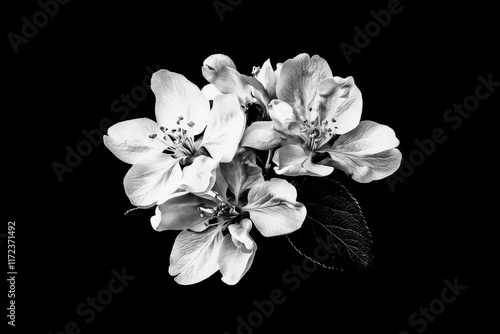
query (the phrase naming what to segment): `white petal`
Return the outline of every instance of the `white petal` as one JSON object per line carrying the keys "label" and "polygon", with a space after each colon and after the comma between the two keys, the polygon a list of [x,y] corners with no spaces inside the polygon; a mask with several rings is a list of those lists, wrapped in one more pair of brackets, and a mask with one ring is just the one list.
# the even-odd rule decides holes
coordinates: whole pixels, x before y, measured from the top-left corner
{"label": "white petal", "polygon": [[285,145],[277,150],[274,154],[273,161],[277,166],[274,168],[276,173],[280,175],[295,176],[301,175],[318,176],[325,176],[330,174],[334,171],[332,167],[320,165],[312,163],[310,154],[306,153],[302,147],[298,145]]}
{"label": "white petal", "polygon": [[399,167],[402,159],[401,152],[395,148],[400,144],[393,130],[387,126],[369,121],[362,121],[355,129],[343,135],[333,144],[331,148],[323,151],[330,154],[331,159],[325,159],[325,163],[329,165],[344,171],[355,180],[359,182],[365,183],[381,179],[390,175],[396,171]]}
{"label": "white petal", "polygon": [[251,221],[247,219],[243,219],[240,223],[232,224],[228,227],[230,234],[226,235],[224,238],[218,260],[220,270],[223,276],[222,281],[229,285],[233,285],[239,282],[244,275],[248,270],[253,262],[254,257],[257,249],[257,246],[249,234],[252,225]]}
{"label": "white petal", "polygon": [[203,62],[202,73],[206,80],[211,83],[223,94],[235,94],[240,102],[241,105],[246,105],[252,102],[253,99],[251,93],[251,86],[241,79],[241,74],[237,71],[234,63],[228,56],[221,54],[215,54],[210,56]]}
{"label": "white petal", "polygon": [[339,137],[332,146],[332,150],[339,152],[347,152],[354,155],[360,156],[377,153],[397,147],[399,145],[399,141],[396,136],[394,130],[387,126],[371,121],[362,121],[355,129]]}
{"label": "white petal", "polygon": [[273,69],[271,64],[270,59],[265,61],[256,77],[264,86],[270,99],[276,99],[276,93],[277,77]]}
{"label": "white petal", "polygon": [[243,85],[250,85],[251,87],[251,91],[258,103],[264,108],[269,104],[270,98],[266,89],[262,83],[254,77],[252,76],[248,76],[240,74],[238,74],[238,77],[241,81]]}
{"label": "white petal", "polygon": [[219,78],[220,72],[225,70],[227,67],[231,68],[236,69],[236,66],[232,59],[226,55],[220,54],[213,54],[205,59],[203,62],[202,73],[206,80],[210,82],[217,81]]}
{"label": "white petal", "polygon": [[177,237],[174,243],[170,258],[169,275],[176,276],[174,280],[181,285],[195,284],[209,277],[219,269],[218,259],[223,238],[222,232],[219,226],[213,226],[201,232],[195,232],[187,230],[180,233]]}
{"label": "white petal", "polygon": [[328,127],[332,128],[334,134],[343,134],[352,130],[358,125],[361,117],[362,109],[362,96],[360,91],[354,83],[353,77],[349,77],[345,79],[338,77],[331,77],[322,80],[319,85],[314,109],[318,110],[322,121],[326,120],[328,123]]}
{"label": "white petal", "polygon": [[285,101],[292,106],[294,110],[302,115],[306,119],[311,120],[308,115],[309,109],[313,107],[313,101],[316,96],[318,86],[321,80],[333,76],[330,68],[327,62],[322,58],[316,55],[310,58],[308,54],[300,54],[294,58],[288,60],[282,65],[278,80],[276,91],[278,99]]}
{"label": "white petal", "polygon": [[[156,98],[155,111],[158,124],[169,129],[178,128],[187,128],[189,122],[195,123],[191,128],[195,135],[201,133],[204,129],[206,125],[208,113],[210,108],[208,99],[203,95],[198,87],[192,83],[182,75],[166,70],[159,70],[153,74],[151,81],[151,86]],[[178,123],[180,116],[183,119]]]}
{"label": "white petal", "polygon": [[206,148],[212,157],[216,160],[222,162],[227,162],[231,161],[238,147],[245,127],[245,115],[235,95],[231,94],[217,96],[214,101],[213,107],[210,111],[207,127],[203,136],[201,146]]}
{"label": "white petal", "polygon": [[346,153],[330,152],[331,160],[325,163],[329,165],[344,171],[357,182],[364,183],[382,179],[394,173],[400,166],[402,158],[401,152],[397,149],[392,149],[361,157]]}
{"label": "white petal", "polygon": [[270,118],[274,121],[276,130],[277,130],[283,133],[288,133],[294,135],[298,137],[300,129],[295,127],[297,120],[296,116],[291,106],[287,103],[283,101],[275,99],[270,102],[268,108]]}
{"label": "white petal", "polygon": [[215,170],[218,165],[217,161],[209,157],[201,155],[195,158],[192,164],[183,168],[182,175],[182,179],[181,183],[180,188],[184,189],[189,192],[194,193],[203,193],[209,191],[213,186],[215,182]]}
{"label": "white petal", "polygon": [[124,185],[125,191],[132,204],[139,207],[143,207],[164,202],[166,198],[178,189],[182,175],[182,172],[177,159],[174,159],[167,154],[159,153],[132,166],[127,173],[124,179]]}
{"label": "white petal", "polygon": [[268,150],[279,146],[282,140],[281,134],[275,129],[274,121],[258,121],[251,124],[245,131],[243,137],[241,141],[241,146],[254,148],[260,150]]}
{"label": "white petal", "polygon": [[274,178],[270,180],[256,185],[249,191],[248,198],[248,204],[241,210],[250,212],[250,218],[262,235],[267,237],[281,235],[290,233],[300,228],[306,216],[306,209],[304,205],[296,201],[297,192],[294,186],[282,179]]}
{"label": "white petal", "polygon": [[152,226],[156,231],[173,230],[183,230],[196,228],[211,218],[200,214],[201,212],[198,208],[201,206],[211,207],[216,205],[214,202],[204,198],[199,197],[189,193],[181,193],[180,196],[173,196],[163,203],[157,206],[155,212],[155,216],[151,217],[151,222]]}
{"label": "white petal", "polygon": [[215,97],[222,94],[213,84],[208,84],[204,86],[201,91],[205,97],[209,100],[214,100]]}
{"label": "white petal", "polygon": [[160,135],[161,131],[159,125],[155,122],[146,118],[139,118],[118,123],[112,126],[108,130],[108,134],[103,137],[104,144],[113,154],[121,160],[130,164],[134,164],[153,154],[160,153],[165,149],[165,145],[155,138],[151,138],[150,135]]}

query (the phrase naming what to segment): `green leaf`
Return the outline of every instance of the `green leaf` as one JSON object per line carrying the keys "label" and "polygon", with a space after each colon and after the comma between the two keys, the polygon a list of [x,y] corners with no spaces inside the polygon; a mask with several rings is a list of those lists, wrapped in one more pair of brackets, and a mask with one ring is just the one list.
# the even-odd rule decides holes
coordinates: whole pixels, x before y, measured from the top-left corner
{"label": "green leaf", "polygon": [[355,198],[338,182],[324,178],[315,178],[307,177],[301,185],[297,186],[298,194],[298,201],[302,202],[307,208],[307,216],[301,228],[287,236],[288,240],[299,253],[314,262],[326,268],[333,269],[355,268],[360,269],[366,269],[372,265],[373,255],[371,249],[372,239],[362,212]]}

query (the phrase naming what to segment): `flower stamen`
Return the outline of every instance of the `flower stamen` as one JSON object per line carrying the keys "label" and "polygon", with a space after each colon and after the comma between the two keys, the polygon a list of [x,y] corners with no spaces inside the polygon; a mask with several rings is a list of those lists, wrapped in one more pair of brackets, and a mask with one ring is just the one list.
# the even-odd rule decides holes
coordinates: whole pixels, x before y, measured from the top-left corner
{"label": "flower stamen", "polygon": [[257,66],[253,66],[252,70],[252,74],[255,78],[258,75],[261,69],[261,67]]}

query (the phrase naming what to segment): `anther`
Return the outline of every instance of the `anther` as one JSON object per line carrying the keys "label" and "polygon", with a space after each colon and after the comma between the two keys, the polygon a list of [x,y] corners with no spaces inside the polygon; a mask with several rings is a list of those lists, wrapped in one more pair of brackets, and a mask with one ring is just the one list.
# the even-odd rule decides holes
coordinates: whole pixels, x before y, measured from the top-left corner
{"label": "anther", "polygon": [[151,134],[150,133],[149,138],[153,139],[157,137],[157,134]]}
{"label": "anther", "polygon": [[197,208],[199,209],[197,210],[201,211],[200,216],[201,214],[205,215],[206,214],[214,216],[213,215],[215,214],[215,210],[211,209],[212,208],[208,208],[202,207],[201,206]]}
{"label": "anther", "polygon": [[192,121],[191,121],[186,124],[190,127],[192,127],[196,124]]}
{"label": "anther", "polygon": [[161,125],[160,130],[163,132],[165,132],[169,129],[167,128],[166,128],[162,126]]}
{"label": "anther", "polygon": [[335,123],[336,122],[335,118],[332,117],[332,122]]}
{"label": "anther", "polygon": [[259,73],[261,68],[258,66],[253,66],[252,70],[252,74],[253,76],[257,76]]}
{"label": "anther", "polygon": [[310,135],[311,138],[315,138],[320,134],[318,130],[316,129],[314,129],[312,133]]}

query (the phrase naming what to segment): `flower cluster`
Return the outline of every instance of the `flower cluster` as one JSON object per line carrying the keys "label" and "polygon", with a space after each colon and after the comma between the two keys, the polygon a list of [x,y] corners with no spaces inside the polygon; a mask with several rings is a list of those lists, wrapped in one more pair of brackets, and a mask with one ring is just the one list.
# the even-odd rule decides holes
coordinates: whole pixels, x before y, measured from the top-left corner
{"label": "flower cluster", "polygon": [[269,60],[260,67],[255,67],[250,75],[240,74],[231,58],[217,53],[205,59],[201,72],[209,84],[200,89],[182,75],[165,70],[153,73],[151,86],[156,98],[155,110],[156,122],[147,118],[129,120],[113,125],[104,138],[105,146],[121,160],[132,165],[124,179],[125,192],[133,205],[139,208],[155,207],[155,214],[150,221],[156,231],[179,230],[170,257],[169,272],[179,284],[195,284],[220,271],[226,284],[236,284],[251,266],[258,246],[249,234],[253,226],[265,237],[284,235],[299,230],[306,217],[306,207],[298,201],[295,187],[280,176],[327,176],[336,168],[342,170],[358,182],[368,182],[386,177],[399,167],[402,155],[396,148],[399,142],[391,128],[371,121],[361,121],[362,96],[352,77],[342,78],[333,75],[327,62],[321,57],[301,54],[273,68]]}

